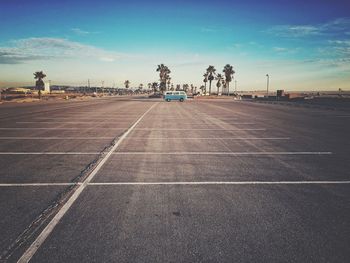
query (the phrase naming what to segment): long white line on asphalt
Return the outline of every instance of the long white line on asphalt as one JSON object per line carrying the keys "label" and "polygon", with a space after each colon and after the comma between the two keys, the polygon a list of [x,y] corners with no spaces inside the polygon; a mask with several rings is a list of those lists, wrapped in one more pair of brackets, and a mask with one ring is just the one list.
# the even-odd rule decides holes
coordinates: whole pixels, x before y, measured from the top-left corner
{"label": "long white line on asphalt", "polygon": [[[80,127],[10,127],[2,128],[1,126],[0,130],[82,130],[82,128]],[[129,128],[127,127],[92,127],[89,129],[98,130],[124,130]]]}
{"label": "long white line on asphalt", "polygon": [[[332,155],[332,152],[114,152],[110,154],[117,155],[220,155],[243,156],[250,156],[248,155],[257,156],[262,155],[266,156],[271,155]],[[99,152],[0,152],[0,155],[95,155],[99,154]]]}
{"label": "long white line on asphalt", "polygon": [[[325,180],[321,181],[202,181],[174,182],[112,182],[88,183],[87,186],[122,186],[127,185],[125,186],[132,185],[170,185],[290,185],[313,184],[350,184],[350,181],[334,180]],[[0,187],[30,187],[53,186],[63,186],[78,185],[82,185],[82,183],[8,183],[0,184]]]}
{"label": "long white line on asphalt", "polygon": [[195,129],[189,128],[138,128],[134,130],[159,131],[191,131],[199,130],[218,131],[264,131],[267,129],[263,128],[255,128],[249,129],[251,128],[233,129],[229,129],[205,128],[193,128]]}
{"label": "long white line on asphalt", "polygon": [[[29,122],[15,122],[18,124],[92,124],[90,123],[97,124],[104,124],[106,123],[102,121],[100,122],[84,121],[86,122],[80,121],[47,121],[43,122],[43,121],[36,122],[32,121],[31,122],[27,121]],[[209,123],[184,123],[180,122],[179,125],[187,124],[196,125],[215,125],[217,124]],[[243,123],[229,123],[232,125],[253,125],[256,124],[251,122],[247,123],[241,122]],[[126,121],[115,120],[116,123],[121,122],[125,122],[129,123],[133,121],[130,121],[132,120]]]}
{"label": "long white line on asphalt", "polygon": [[[15,122],[18,124],[92,124],[105,124],[103,118],[101,122],[91,121],[93,120],[87,121],[52,121],[40,121],[36,122],[32,121],[20,122]],[[124,122],[131,123],[132,121],[133,120],[124,121],[118,120],[114,120],[114,122]]]}
{"label": "long white line on asphalt", "polygon": [[[179,140],[233,140],[289,140],[292,138],[288,137],[264,137],[228,137],[129,137],[126,139],[131,140]],[[103,140],[112,139],[116,137],[0,137],[0,140]]]}
{"label": "long white line on asphalt", "polygon": [[240,137],[129,137],[126,139],[131,140],[157,140],[289,140],[292,138],[288,137]]}
{"label": "long white line on asphalt", "polygon": [[117,115],[113,114],[114,117],[98,116],[93,117],[79,116],[62,117],[54,117],[56,116],[48,117],[35,117],[32,119],[45,120],[51,120],[55,119],[60,120],[58,119],[67,120],[65,119],[72,120],[76,119],[81,120],[115,120],[119,118],[125,119],[130,118],[138,118],[136,117],[140,115],[130,115],[127,113],[124,114],[126,115]]}
{"label": "long white line on asphalt", "polygon": [[117,155],[225,155],[242,156],[246,156],[253,155],[251,156],[268,155],[320,155],[331,155],[334,153],[330,152],[115,152],[112,154]]}
{"label": "long white line on asphalt", "polygon": [[[251,128],[244,129],[246,128],[238,129],[227,129],[205,128],[199,128],[195,129],[187,128],[138,128],[134,130],[159,131],[182,131],[180,130],[187,131],[198,130],[227,131],[263,131],[267,130],[263,128],[249,129]],[[5,128],[0,128],[0,130],[80,130],[83,128],[79,127],[27,127],[7,127]],[[98,130],[123,130],[129,128],[127,127],[91,127],[91,129]]]}
{"label": "long white line on asphalt", "polygon": [[0,137],[0,140],[102,140],[113,139],[116,137]]}
{"label": "long white line on asphalt", "polygon": [[95,183],[89,183],[89,186],[98,186],[131,185],[269,185],[292,184],[350,184],[350,181],[205,181],[201,182],[199,181],[197,182],[117,182]]}
{"label": "long white line on asphalt", "polygon": [[82,183],[0,183],[0,187],[19,187],[36,186],[70,186],[80,184]]}
{"label": "long white line on asphalt", "polygon": [[113,153],[132,130],[134,129],[147,113],[151,111],[158,103],[155,103],[122,135],[111,149],[103,158],[100,162],[93,170],[83,183],[79,185],[75,192],[73,194],[58,212],[50,222],[30,246],[24,253],[18,261],[19,263],[28,262],[33,256],[53,230],[55,227],[77,199],[90,182]]}
{"label": "long white line on asphalt", "polygon": [[0,155],[95,155],[100,154],[100,152],[0,152]]}

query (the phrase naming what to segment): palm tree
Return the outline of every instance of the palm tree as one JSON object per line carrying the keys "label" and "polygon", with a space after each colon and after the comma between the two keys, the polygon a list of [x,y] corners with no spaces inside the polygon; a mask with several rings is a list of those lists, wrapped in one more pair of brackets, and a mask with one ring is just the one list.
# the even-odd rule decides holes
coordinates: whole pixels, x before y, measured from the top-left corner
{"label": "palm tree", "polygon": [[127,79],[124,83],[126,89],[128,89],[130,84],[130,81],[128,80]]}
{"label": "palm tree", "polygon": [[157,82],[153,82],[152,84],[153,92],[156,93],[158,88],[158,83]]}
{"label": "palm tree", "polygon": [[139,91],[141,92],[143,88],[143,84],[141,84],[143,83],[139,84]]}
{"label": "palm tree", "polygon": [[205,84],[204,88],[205,86],[204,92],[206,95],[206,87],[208,79],[208,73],[207,72],[203,75],[204,79],[203,81]]}
{"label": "palm tree", "polygon": [[200,91],[201,89],[202,93],[204,93],[205,87],[203,84],[201,87],[200,85]]}
{"label": "palm tree", "polygon": [[216,80],[218,81],[216,85],[217,87],[217,95],[219,95],[219,88],[221,87],[221,83],[223,79],[223,76],[221,74],[217,74]]}
{"label": "palm tree", "polygon": [[187,84],[183,84],[183,89],[187,94],[189,87],[189,85]]}
{"label": "palm tree", "polygon": [[44,71],[38,71],[32,74],[34,74],[34,79],[37,79],[36,84],[36,89],[38,89],[39,100],[40,98],[41,100],[41,89],[42,91],[45,87],[45,83],[44,85],[43,79],[47,76],[42,72]]}
{"label": "palm tree", "polygon": [[208,67],[206,72],[207,72],[209,83],[209,95],[211,95],[211,84],[212,80],[214,80],[215,73],[216,69],[215,70],[214,66],[209,65],[209,67]]}
{"label": "palm tree", "polygon": [[160,89],[161,91],[165,91],[166,89],[166,85],[167,81],[170,77],[169,75],[171,72],[168,67],[163,64],[160,64],[156,70],[158,73],[159,71],[160,81]]}
{"label": "palm tree", "polygon": [[225,82],[227,86],[228,91],[227,92],[228,97],[229,95],[229,84],[232,80],[233,78],[233,74],[236,72],[232,69],[234,68],[229,64],[226,64],[223,70],[223,71],[225,75]]}
{"label": "palm tree", "polygon": [[168,90],[170,90],[171,78],[172,77],[168,77],[167,80]]}

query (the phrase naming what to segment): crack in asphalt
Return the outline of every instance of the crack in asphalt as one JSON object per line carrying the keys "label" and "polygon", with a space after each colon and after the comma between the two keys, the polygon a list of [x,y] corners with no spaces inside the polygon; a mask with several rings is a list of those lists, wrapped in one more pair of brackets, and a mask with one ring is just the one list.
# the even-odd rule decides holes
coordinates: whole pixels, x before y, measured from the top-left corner
{"label": "crack in asphalt", "polygon": [[80,173],[80,174],[71,180],[71,182],[76,184],[74,184],[66,188],[52,201],[50,205],[45,208],[27,227],[16,239],[8,248],[1,253],[0,258],[0,262],[6,262],[13,256],[15,252],[22,248],[38,231],[53,217],[72,195],[75,191],[78,186],[78,183],[84,182],[88,176],[100,162],[104,157],[118,141],[121,136],[128,130],[126,129],[122,134],[117,136],[100,152],[98,156],[85,167]]}

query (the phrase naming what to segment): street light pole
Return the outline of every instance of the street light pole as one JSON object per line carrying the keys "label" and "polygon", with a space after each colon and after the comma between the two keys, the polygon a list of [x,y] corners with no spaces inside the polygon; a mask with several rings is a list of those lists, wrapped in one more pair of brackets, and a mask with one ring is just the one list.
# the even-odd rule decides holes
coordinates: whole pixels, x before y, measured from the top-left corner
{"label": "street light pole", "polygon": [[266,74],[267,80],[267,99],[269,95],[269,74]]}
{"label": "street light pole", "polygon": [[88,91],[87,91],[89,94],[90,90],[90,79],[88,79]]}

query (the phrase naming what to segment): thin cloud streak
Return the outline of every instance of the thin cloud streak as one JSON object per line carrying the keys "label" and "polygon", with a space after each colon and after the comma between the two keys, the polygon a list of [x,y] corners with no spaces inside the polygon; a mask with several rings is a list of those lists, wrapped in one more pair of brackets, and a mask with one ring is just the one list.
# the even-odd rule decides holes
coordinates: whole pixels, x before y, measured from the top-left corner
{"label": "thin cloud streak", "polygon": [[280,25],[274,26],[263,32],[265,32],[276,36],[290,38],[298,38],[314,36],[328,35],[343,34],[347,34],[350,27],[350,18],[339,18],[322,24],[310,25]]}
{"label": "thin cloud streak", "polygon": [[0,64],[19,64],[28,61],[48,59],[62,59],[85,58],[90,58],[107,62],[112,62],[120,58],[122,55],[115,52],[109,51],[89,45],[85,45],[78,42],[69,41],[69,40],[61,38],[28,38],[12,41],[11,43],[11,47],[0,47]]}
{"label": "thin cloud streak", "polygon": [[81,36],[85,36],[93,34],[96,34],[100,32],[94,32],[83,30],[79,28],[71,28],[71,31],[77,35]]}

